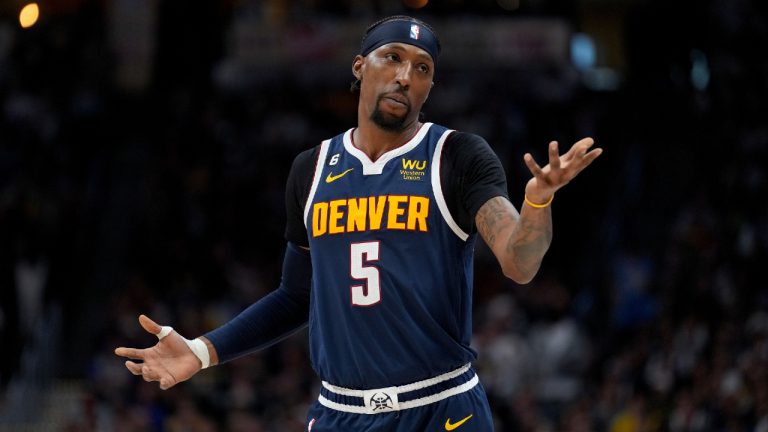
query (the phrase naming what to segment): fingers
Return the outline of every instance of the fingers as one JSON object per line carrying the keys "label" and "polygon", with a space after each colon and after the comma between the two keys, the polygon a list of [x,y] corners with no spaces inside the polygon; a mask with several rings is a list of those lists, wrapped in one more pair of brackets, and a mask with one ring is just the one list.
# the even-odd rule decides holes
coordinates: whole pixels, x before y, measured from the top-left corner
{"label": "fingers", "polygon": [[532,174],[536,177],[541,177],[543,174],[541,167],[537,164],[530,153],[526,153],[524,156],[524,161],[526,165]]}
{"label": "fingers", "polygon": [[587,165],[593,161],[599,156],[602,154],[602,148],[597,148],[585,154],[584,157],[587,161]]}
{"label": "fingers", "polygon": [[156,335],[160,333],[163,328],[145,315],[141,314],[139,317],[139,322],[142,327],[148,332],[152,334]]}
{"label": "fingers", "polygon": [[126,361],[125,364],[126,368],[134,375],[138,375],[137,376],[142,374],[142,365],[136,363],[131,361]]}
{"label": "fingers", "polygon": [[125,366],[133,375],[140,376],[147,382],[159,382],[160,387],[162,390],[166,390],[178,383],[178,382],[173,375],[166,371],[158,371],[153,367],[145,363],[141,365],[131,361],[126,361]]}
{"label": "fingers", "polygon": [[159,377],[146,363],[138,364],[132,361],[126,361],[124,364],[129,371],[134,375],[138,376],[142,376],[144,380],[148,382],[157,380]]}
{"label": "fingers", "polygon": [[[152,355],[151,349],[139,349],[123,347],[119,347],[114,350],[116,355],[135,360],[140,360],[144,363],[138,363],[129,360],[125,362],[125,366],[133,375],[140,376],[147,382],[159,382],[160,389],[165,390],[177,384],[178,380],[157,361],[151,361],[157,357]],[[140,325],[149,333],[157,335],[161,339],[166,334],[172,331],[171,327],[161,327],[147,316],[142,314],[139,318]]]}
{"label": "fingers", "polygon": [[594,143],[594,142],[593,138],[589,137],[585,137],[574,144],[574,146],[581,148],[585,151],[591,147]]}
{"label": "fingers", "polygon": [[141,374],[144,380],[148,382],[155,381],[159,379],[159,377],[154,373],[150,367],[146,365],[142,365],[141,368]]}
{"label": "fingers", "polygon": [[549,144],[549,162],[551,169],[555,170],[559,170],[561,166],[560,165],[560,157],[558,143],[555,141],[551,141]]}
{"label": "fingers", "polygon": [[166,384],[169,381],[167,377],[167,372],[157,370],[153,367],[146,364],[140,365],[140,373],[145,382],[161,382],[161,389],[166,390],[169,386],[163,388],[162,384],[165,380]]}
{"label": "fingers", "polygon": [[127,348],[123,347],[115,348],[115,354],[119,356],[128,358],[133,359],[144,360],[145,356],[145,350],[141,349]]}
{"label": "fingers", "polygon": [[581,171],[588,166],[598,157],[602,154],[602,148],[598,148],[586,153],[581,156],[582,162],[577,171],[577,173]]}
{"label": "fingers", "polygon": [[571,154],[570,159],[578,158],[580,163],[579,171],[588,165],[602,153],[602,149],[598,148],[591,151],[588,150],[593,146],[594,142],[593,138],[587,137],[575,143],[569,151],[568,153]]}
{"label": "fingers", "polygon": [[173,375],[166,371],[160,372],[154,370],[154,369],[147,366],[142,367],[142,375],[145,381],[150,382],[158,381],[159,385],[162,390],[166,390],[174,385],[178,382]]}
{"label": "fingers", "polygon": [[590,137],[586,137],[576,142],[572,147],[572,149],[575,149],[579,154],[583,154],[584,153],[594,144],[594,140]]}
{"label": "fingers", "polygon": [[594,144],[594,140],[591,138],[582,138],[571,146],[568,150],[563,156],[563,161],[569,162],[585,152],[590,147]]}
{"label": "fingers", "polygon": [[559,155],[559,146],[557,141],[550,141],[548,148],[548,154],[549,164],[543,167],[539,166],[529,152],[524,155],[524,162],[537,181],[537,186],[552,189],[553,192],[566,184],[598,157],[602,154],[602,149],[598,148],[589,151],[594,144],[594,140],[589,136],[578,141],[563,155]]}
{"label": "fingers", "polygon": [[171,387],[175,385],[178,381],[176,380],[174,376],[169,373],[164,377],[159,380],[161,390],[166,390]]}
{"label": "fingers", "polygon": [[591,151],[583,153],[578,156],[578,161],[574,161],[571,165],[572,166],[571,171],[568,175],[571,179],[575,177],[588,166],[598,157],[602,154],[602,148],[598,148]]}
{"label": "fingers", "polygon": [[602,149],[598,148],[590,151],[589,149],[594,145],[594,140],[590,137],[586,137],[576,142],[562,158],[562,160],[570,164],[572,163],[571,168],[571,178],[580,172],[593,161],[602,153]]}

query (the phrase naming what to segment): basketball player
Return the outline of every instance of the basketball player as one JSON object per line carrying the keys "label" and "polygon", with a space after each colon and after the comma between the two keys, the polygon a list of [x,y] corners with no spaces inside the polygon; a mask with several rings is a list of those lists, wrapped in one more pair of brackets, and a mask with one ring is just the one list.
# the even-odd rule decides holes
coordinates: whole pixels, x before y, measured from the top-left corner
{"label": "basketball player", "polygon": [[307,415],[307,431],[492,431],[492,420],[486,396],[472,365],[477,353],[470,347],[474,243],[478,233],[491,248],[506,276],[521,284],[529,282],[537,272],[552,237],[551,204],[556,192],[601,154],[590,138],[580,140],[561,156],[556,141],[549,144],[549,162],[542,169],[528,153],[523,158],[533,177],[528,181],[520,214],[508,200],[505,173],[496,155],[482,138],[420,121],[420,111],[431,91],[440,48],[439,40],[429,25],[411,17],[397,16],[379,21],[367,29],[351,68],[359,95],[357,126],[297,156],[287,182],[287,244],[280,287],[223,326],[197,339],[187,340],[167,326],[161,327],[142,314],[140,324],[161,341],[147,349],[117,348],[116,354],[138,361],[125,362],[131,372],[166,389],[193,376],[203,368],[258,350],[309,324],[311,363],[322,381],[321,393]]}

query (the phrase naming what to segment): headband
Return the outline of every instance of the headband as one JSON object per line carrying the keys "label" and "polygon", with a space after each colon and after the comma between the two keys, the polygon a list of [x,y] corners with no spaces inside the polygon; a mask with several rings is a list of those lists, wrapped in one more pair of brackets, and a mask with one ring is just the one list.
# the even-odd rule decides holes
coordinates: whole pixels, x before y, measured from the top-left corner
{"label": "headband", "polygon": [[426,26],[417,22],[405,18],[386,21],[373,28],[364,38],[361,44],[361,55],[365,56],[375,49],[385,44],[395,42],[399,42],[416,46],[426,51],[432,57],[432,61],[436,63],[440,52],[440,43],[435,34]]}

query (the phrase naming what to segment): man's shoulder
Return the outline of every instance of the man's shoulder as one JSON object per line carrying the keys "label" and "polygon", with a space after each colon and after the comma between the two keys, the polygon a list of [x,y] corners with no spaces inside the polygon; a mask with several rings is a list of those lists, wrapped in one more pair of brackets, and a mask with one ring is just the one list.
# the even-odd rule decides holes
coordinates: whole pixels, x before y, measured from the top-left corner
{"label": "man's shoulder", "polygon": [[307,181],[307,177],[311,182],[311,174],[314,172],[320,149],[320,145],[317,145],[302,151],[294,158],[289,174],[289,182],[291,178],[295,180],[298,178],[303,179],[300,183]]}
{"label": "man's shoulder", "polygon": [[453,145],[485,146],[488,145],[487,141],[479,135],[469,132],[454,130],[446,140],[446,145],[450,144]]}
{"label": "man's shoulder", "polygon": [[294,159],[294,165],[301,165],[309,163],[314,164],[317,158],[317,156],[320,150],[321,145],[319,144],[304,150],[299,153]]}
{"label": "man's shoulder", "polygon": [[343,141],[344,135],[351,131],[353,129],[348,129],[331,138],[322,141],[311,147],[300,152],[294,159],[293,166],[304,168],[310,167],[314,168],[321,150],[324,143],[336,141],[339,145],[343,145]]}

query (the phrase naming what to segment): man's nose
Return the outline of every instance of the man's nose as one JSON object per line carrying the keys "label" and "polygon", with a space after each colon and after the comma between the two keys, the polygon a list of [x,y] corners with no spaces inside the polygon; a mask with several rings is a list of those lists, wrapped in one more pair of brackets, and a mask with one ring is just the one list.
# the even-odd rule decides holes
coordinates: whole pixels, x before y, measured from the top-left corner
{"label": "man's nose", "polygon": [[413,68],[410,62],[403,62],[397,69],[396,81],[402,88],[407,90],[409,88],[411,80],[411,76]]}

